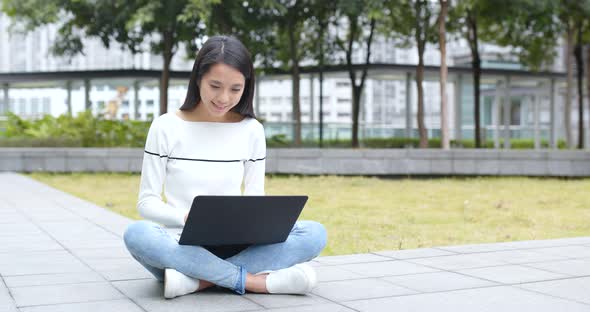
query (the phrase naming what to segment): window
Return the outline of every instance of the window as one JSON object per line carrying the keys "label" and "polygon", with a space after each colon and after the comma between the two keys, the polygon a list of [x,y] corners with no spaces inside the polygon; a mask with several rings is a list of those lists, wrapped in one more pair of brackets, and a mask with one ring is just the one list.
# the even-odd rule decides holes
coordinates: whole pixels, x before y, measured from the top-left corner
{"label": "window", "polygon": [[337,115],[339,117],[350,117],[351,115],[350,113],[346,112],[338,112]]}
{"label": "window", "polygon": [[49,97],[44,97],[43,100],[43,105],[42,112],[48,114],[50,114],[50,107],[51,101]]}
{"label": "window", "polygon": [[146,116],[147,120],[151,120],[149,121],[153,120],[154,116],[154,114],[152,113],[148,113]]}
{"label": "window", "polygon": [[277,105],[280,105],[281,103],[281,97],[272,97],[270,98],[271,104]]}
{"label": "window", "polygon": [[340,81],[336,82],[336,87],[350,87],[350,82],[346,81]]}
{"label": "window", "polygon": [[32,98],[31,101],[31,114],[37,114],[39,111],[39,98]]}
{"label": "window", "polygon": [[271,117],[275,118],[280,119],[282,115],[280,114],[282,113],[271,113]]}
{"label": "window", "polygon": [[22,98],[21,98],[18,100],[19,104],[19,113],[22,114],[26,114],[26,99]]}
{"label": "window", "polygon": [[99,101],[98,100],[97,105],[98,110],[104,110],[105,106],[105,101]]}
{"label": "window", "polygon": [[337,103],[340,104],[350,104],[351,102],[351,100],[346,98],[337,98]]}
{"label": "window", "polygon": [[129,101],[127,100],[123,100],[122,102],[122,106],[125,107],[129,107]]}
{"label": "window", "polygon": [[147,106],[150,107],[154,106],[154,100],[147,100],[146,103]]}

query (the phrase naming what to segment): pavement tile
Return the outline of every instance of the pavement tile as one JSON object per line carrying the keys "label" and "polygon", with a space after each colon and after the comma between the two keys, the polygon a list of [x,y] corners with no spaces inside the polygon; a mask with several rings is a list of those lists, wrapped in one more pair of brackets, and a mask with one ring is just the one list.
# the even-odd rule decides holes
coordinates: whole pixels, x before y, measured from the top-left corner
{"label": "pavement tile", "polygon": [[152,278],[148,279],[131,280],[121,281],[115,281],[111,284],[118,289],[124,294],[128,297],[133,299],[138,298],[163,298],[163,294],[164,284],[155,279]]}
{"label": "pavement tile", "polygon": [[411,259],[407,261],[444,270],[456,270],[483,267],[494,266],[506,264],[507,262],[486,258],[485,254],[464,254],[460,255],[443,256],[431,258]]}
{"label": "pavement tile", "polygon": [[318,305],[322,304],[331,303],[329,301],[312,294],[304,295],[299,295],[263,294],[247,293],[244,297],[266,308],[274,308],[291,307],[313,305]]}
{"label": "pavement tile", "polygon": [[335,265],[357,263],[375,262],[382,261],[386,261],[391,260],[390,258],[368,253],[366,254],[359,254],[336,256],[331,256],[319,257],[313,260],[326,265]]}
{"label": "pavement tile", "polygon": [[419,249],[400,250],[390,251],[386,251],[374,252],[374,254],[393,258],[398,259],[406,259],[421,258],[432,257],[457,254],[453,252],[435,248],[423,248]]}
{"label": "pavement tile", "polygon": [[91,270],[88,266],[83,263],[67,252],[55,252],[53,253],[37,253],[20,256],[11,256],[4,258],[0,258],[0,273],[4,276],[42,274],[58,273],[87,272]]}
{"label": "pavement tile", "polygon": [[179,312],[184,311],[197,312],[201,311],[222,312],[238,311],[259,310],[263,307],[239,295],[230,293],[210,292],[204,293],[197,293],[183,296],[168,300],[163,298],[141,298],[135,299],[135,302],[147,311],[151,312],[170,311]]}
{"label": "pavement tile", "polygon": [[65,240],[60,240],[60,243],[64,245],[67,248],[72,250],[83,249],[111,248],[112,247],[125,248],[123,240],[119,238],[120,239],[96,240],[79,239]]}
{"label": "pavement tile", "polygon": [[522,284],[518,286],[522,288],[542,293],[562,298],[579,301],[590,305],[590,277],[583,277],[581,278],[573,278],[551,281],[547,281]]}
{"label": "pavement tile", "polygon": [[28,220],[21,215],[17,213],[13,213],[15,214],[0,214],[0,224],[4,225],[5,224],[22,224],[28,222]]}
{"label": "pavement tile", "polygon": [[494,286],[499,284],[489,281],[483,280],[478,278],[466,276],[461,274],[450,272],[435,272],[431,273],[416,274],[399,276],[382,277],[381,279],[392,283],[401,286],[420,292],[434,292],[464,289],[483,287]]}
{"label": "pavement tile", "polygon": [[127,268],[110,270],[104,271],[100,271],[99,274],[103,276],[107,280],[112,282],[113,281],[131,280],[140,279],[150,279],[150,278],[154,279],[154,276],[150,273],[145,268],[141,267],[135,268]]}
{"label": "pavement tile", "polygon": [[522,290],[509,286],[493,287],[414,295],[343,302],[343,304],[359,311],[383,312],[400,311],[433,311],[448,312],[465,311],[492,312],[520,312],[524,311],[547,312],[563,311],[574,312],[590,311],[590,306],[562,299],[547,296]]}
{"label": "pavement tile", "polygon": [[575,237],[573,238],[565,238],[542,240],[515,241],[494,243],[461,245],[457,246],[446,246],[436,247],[439,249],[460,253],[475,253],[497,251],[508,250],[525,249],[549,247],[573,245],[579,245],[590,244],[590,238],[586,237]]}
{"label": "pavement tile", "polygon": [[256,310],[256,312],[260,311],[271,312],[329,312],[353,312],[354,310],[338,304],[333,303],[331,304],[325,304],[308,306],[296,307],[290,307],[274,309],[262,310]]}
{"label": "pavement tile", "polygon": [[558,256],[568,258],[583,258],[590,257],[590,247],[586,246],[563,246],[559,247],[555,247],[545,248],[533,249],[534,252],[550,255]]}
{"label": "pavement tile", "polygon": [[78,257],[83,260],[98,259],[125,258],[132,258],[130,254],[127,249],[118,247],[104,247],[106,248],[90,249],[80,249],[72,250],[72,253]]}
{"label": "pavement tile", "polygon": [[391,261],[366,263],[342,265],[338,267],[361,275],[367,277],[376,277],[398,275],[422,273],[438,271],[439,270],[420,265],[399,260],[395,260]]}
{"label": "pavement tile", "polygon": [[29,241],[25,243],[18,241],[18,237],[15,237],[13,241],[6,242],[0,246],[0,254],[9,253],[19,253],[37,251],[43,251],[62,250],[64,249],[62,245],[55,241],[47,238],[36,241]]}
{"label": "pavement tile", "polygon": [[336,281],[319,283],[312,293],[329,300],[341,302],[341,301],[391,296],[395,296],[416,293],[415,291],[377,279],[360,279],[356,280]]}
{"label": "pavement tile", "polygon": [[6,235],[10,236],[28,234],[44,234],[41,229],[39,229],[34,223],[28,222],[23,223],[19,223],[3,224],[0,228],[0,235]]}
{"label": "pavement tile", "polygon": [[9,293],[8,290],[0,280],[0,312],[16,312],[18,311],[16,307],[16,305],[13,299]]}
{"label": "pavement tile", "polygon": [[487,257],[487,259],[491,259],[513,264],[529,263],[550,261],[557,260],[563,260],[567,259],[566,257],[544,253],[536,252],[535,249],[529,249],[525,250],[513,250],[505,251],[489,252],[480,255]]}
{"label": "pavement tile", "polygon": [[65,273],[51,274],[19,275],[20,276],[5,276],[4,280],[7,286],[11,287],[36,286],[47,285],[68,284],[90,282],[99,282],[104,281],[104,278],[95,272],[90,271],[88,272]]}
{"label": "pavement tile", "polygon": [[11,292],[18,307],[66,303],[120,299],[125,297],[109,283],[103,282],[99,283],[84,283],[74,284],[54,285],[36,286],[18,287],[10,288]]}
{"label": "pavement tile", "polygon": [[567,277],[566,275],[550,272],[543,270],[517,265],[508,265],[506,266],[501,266],[484,268],[461,270],[456,272],[463,274],[489,280],[496,282],[508,284],[514,284],[538,281],[555,279]]}
{"label": "pavement tile", "polygon": [[80,218],[80,220],[76,222],[52,222],[42,223],[40,226],[49,234],[54,238],[58,240],[81,240],[79,239],[95,241],[114,240],[119,240],[121,238],[97,226],[93,223],[84,220]]}
{"label": "pavement tile", "polygon": [[319,282],[332,281],[354,279],[365,278],[361,275],[344,269],[339,266],[319,266],[315,268]]}
{"label": "pavement tile", "polygon": [[487,243],[485,244],[473,244],[454,246],[446,246],[436,247],[439,249],[448,251],[456,253],[475,253],[497,251],[507,250],[520,249],[516,246],[506,243]]}
{"label": "pavement tile", "polygon": [[590,275],[590,259],[571,259],[573,260],[549,261],[551,262],[536,263],[526,264],[526,266],[537,268],[557,273],[569,275],[574,276],[585,276]]}
{"label": "pavement tile", "polygon": [[99,272],[116,270],[127,269],[133,270],[138,269],[144,269],[144,267],[134,259],[130,257],[125,258],[121,258],[93,259],[84,260],[85,263],[93,269]]}
{"label": "pavement tile", "polygon": [[19,309],[23,312],[78,312],[82,311],[87,312],[110,312],[114,311],[129,312],[138,312],[145,311],[128,299],[123,299],[121,300],[115,300],[91,302],[77,303],[62,304],[26,307]]}

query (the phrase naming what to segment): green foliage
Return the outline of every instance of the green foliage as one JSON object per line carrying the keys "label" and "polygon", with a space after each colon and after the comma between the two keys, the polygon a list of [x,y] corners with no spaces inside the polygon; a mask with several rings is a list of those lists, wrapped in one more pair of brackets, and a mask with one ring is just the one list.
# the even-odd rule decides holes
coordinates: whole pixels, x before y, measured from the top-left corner
{"label": "green foliage", "polygon": [[[366,138],[361,140],[361,146],[365,148],[419,148],[419,138],[412,138],[394,137],[392,138]],[[279,134],[267,139],[267,147],[272,148],[286,148],[293,147],[291,141],[283,134]],[[323,141],[323,146],[329,148],[350,148],[351,144],[351,139],[329,139]],[[511,149],[534,149],[534,141],[531,139],[511,139]],[[451,140],[451,146],[455,148],[474,148],[475,144],[474,140]],[[440,138],[432,138],[428,140],[428,148],[441,148],[441,143]],[[319,140],[304,140],[302,146],[305,147],[319,147]],[[483,148],[494,148],[494,141],[489,140],[484,144]],[[548,148],[550,144],[545,140],[541,140],[541,148]],[[565,149],[565,141],[561,140],[558,143],[558,149]],[[501,138],[499,146],[503,146],[503,141]]]}
{"label": "green foliage", "polygon": [[75,118],[64,114],[56,118],[46,114],[42,119],[32,121],[24,120],[14,114],[9,113],[5,131],[0,138],[0,146],[37,147],[37,146],[52,147],[140,147],[144,146],[150,123],[141,121],[121,121],[107,120],[95,117],[87,111],[78,114]]}
{"label": "green foliage", "polygon": [[449,7],[449,19],[448,24],[449,32],[465,38],[475,38],[469,32],[468,24],[470,20],[477,25],[477,34],[478,40],[513,48],[512,53],[518,57],[521,63],[533,70],[538,70],[545,64],[552,62],[555,56],[555,47],[560,35],[557,14],[560,4],[554,0],[462,0]]}

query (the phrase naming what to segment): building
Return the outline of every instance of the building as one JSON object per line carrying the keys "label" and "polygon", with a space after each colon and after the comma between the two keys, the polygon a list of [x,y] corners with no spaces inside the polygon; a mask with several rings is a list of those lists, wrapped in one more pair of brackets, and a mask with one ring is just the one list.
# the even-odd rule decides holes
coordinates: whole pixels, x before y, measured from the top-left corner
{"label": "building", "polygon": [[[89,81],[17,83],[3,85],[0,101],[6,109],[27,118],[36,118],[44,114],[59,115],[68,111],[69,102],[73,113],[84,110],[87,95],[95,114],[113,114],[112,118],[149,120],[159,113],[158,79],[111,79]],[[564,86],[563,79],[552,80],[542,75],[510,78],[500,73],[482,78],[482,125],[485,129],[484,136],[489,139],[497,135],[498,129],[503,120],[509,120],[508,127],[512,137],[531,138],[538,128],[540,138],[549,139],[551,135],[550,127],[561,128]],[[371,55],[371,63],[406,65],[403,69],[377,73],[370,72],[362,98],[360,122],[360,137],[417,136],[416,116],[417,106],[417,92],[413,64],[418,64],[416,48],[398,48],[391,39],[376,36]],[[13,73],[106,70],[160,70],[162,57],[145,52],[135,55],[115,44],[107,51],[98,40],[84,39],[86,54],[69,58],[52,56],[49,49],[58,29],[53,25],[45,26],[25,35],[8,33],[9,18],[0,14],[0,75]],[[291,110],[291,82],[288,76],[275,75],[259,77],[256,99],[256,112],[266,123],[267,136],[282,134],[291,136],[292,119]],[[326,74],[324,85],[324,118],[326,138],[349,138],[351,133],[352,101],[350,81],[346,72]],[[449,81],[447,91],[452,139],[473,138],[473,106],[471,76],[466,73],[453,76]],[[318,138],[319,108],[319,83],[317,75],[303,74],[301,81],[300,97],[304,139]],[[438,137],[440,133],[440,95],[438,77],[434,75],[427,76],[424,83],[425,123],[430,137]],[[481,44],[482,66],[487,69],[522,70],[522,66],[510,54],[510,49],[489,45]],[[447,65],[459,68],[469,66],[470,52],[465,41],[448,43]],[[188,79],[172,79],[169,91],[169,111],[178,108],[184,100]],[[191,71],[193,59],[182,54],[182,48],[171,63],[171,70]],[[436,46],[428,45],[424,56],[426,65],[439,66],[440,55]],[[510,84],[510,99],[507,118],[499,99],[507,94],[503,90],[507,80]],[[548,70],[563,73],[563,54],[560,48],[558,57]],[[360,47],[353,56],[355,62],[362,63],[365,53]],[[557,108],[554,119],[550,119],[551,103]],[[577,112],[572,110],[572,125],[577,124]],[[555,135],[562,138],[564,130],[560,129]]]}

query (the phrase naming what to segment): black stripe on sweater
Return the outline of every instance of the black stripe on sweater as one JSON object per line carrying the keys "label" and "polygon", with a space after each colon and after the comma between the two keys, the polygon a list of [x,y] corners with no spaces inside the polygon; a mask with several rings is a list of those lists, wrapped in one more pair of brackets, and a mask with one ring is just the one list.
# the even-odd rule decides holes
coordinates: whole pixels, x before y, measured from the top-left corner
{"label": "black stripe on sweater", "polygon": [[249,161],[253,162],[260,161],[266,159],[266,157],[261,158],[257,159],[239,160],[217,160],[203,159],[185,158],[175,157],[171,157],[167,155],[160,155],[156,153],[145,151],[145,153],[163,158],[165,157],[172,160],[182,160],[193,161],[214,162],[220,162],[224,163],[231,162],[244,162]]}

